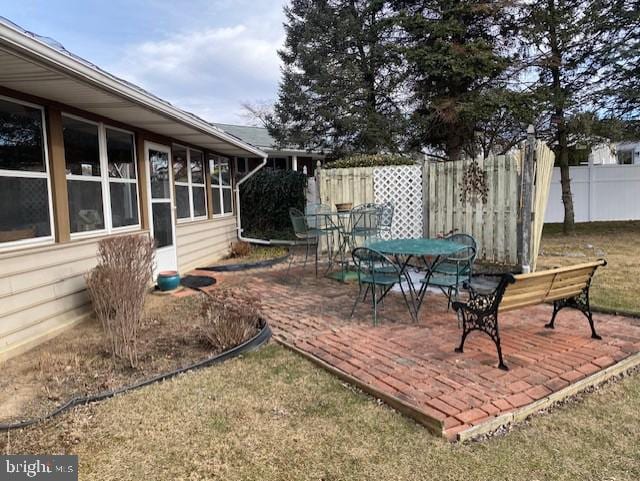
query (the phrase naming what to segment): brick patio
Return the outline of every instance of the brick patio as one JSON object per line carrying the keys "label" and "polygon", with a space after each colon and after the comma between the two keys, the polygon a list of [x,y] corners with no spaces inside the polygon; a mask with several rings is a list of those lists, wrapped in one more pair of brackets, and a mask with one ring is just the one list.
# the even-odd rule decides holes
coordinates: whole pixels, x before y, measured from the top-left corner
{"label": "brick patio", "polygon": [[595,315],[597,331],[604,337],[602,341],[591,339],[587,322],[581,313],[567,309],[559,314],[554,331],[543,327],[550,317],[553,307],[544,305],[501,314],[500,322],[502,346],[509,372],[496,369],[497,359],[494,343],[485,334],[475,333],[469,336],[462,354],[453,352],[461,337],[455,312],[447,310],[446,298],[429,293],[420,313],[419,323],[412,323],[401,297],[395,294],[388,296],[379,312],[379,326],[372,327],[371,304],[359,304],[353,319],[348,317],[358,287],[306,274],[298,286],[284,277],[284,268],[233,274],[214,274],[220,285],[241,285],[261,299],[264,314],[271,326],[277,341],[301,353],[337,375],[379,398],[425,425],[428,429],[449,439],[465,439],[521,419],[549,405],[640,363],[640,322],[636,319],[600,314]]}

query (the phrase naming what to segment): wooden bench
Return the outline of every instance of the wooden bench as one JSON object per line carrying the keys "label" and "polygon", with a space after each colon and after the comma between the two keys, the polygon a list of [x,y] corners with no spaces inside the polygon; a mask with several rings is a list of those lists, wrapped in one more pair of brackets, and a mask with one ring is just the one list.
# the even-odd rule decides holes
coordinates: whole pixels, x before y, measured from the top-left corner
{"label": "wooden bench", "polygon": [[590,325],[592,339],[602,339],[596,332],[589,301],[589,290],[594,273],[599,266],[606,266],[606,261],[602,259],[597,261],[525,274],[516,275],[508,274],[502,275],[496,289],[489,293],[480,293],[469,284],[470,298],[467,302],[454,302],[453,306],[462,320],[463,330],[460,346],[456,348],[456,352],[463,352],[464,344],[469,333],[476,330],[488,334],[496,345],[499,361],[499,368],[509,370],[504,363],[500,343],[498,319],[500,313],[548,302],[553,302],[553,314],[549,323],[544,327],[554,329],[555,318],[560,310],[566,307],[578,309],[584,314]]}

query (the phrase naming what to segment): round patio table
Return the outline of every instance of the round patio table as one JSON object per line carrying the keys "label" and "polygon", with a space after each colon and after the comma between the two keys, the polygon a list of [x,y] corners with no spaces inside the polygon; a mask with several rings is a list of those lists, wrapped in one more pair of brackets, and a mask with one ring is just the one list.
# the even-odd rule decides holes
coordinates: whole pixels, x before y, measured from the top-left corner
{"label": "round patio table", "polygon": [[344,280],[346,268],[344,267],[349,263],[346,259],[346,254],[349,243],[351,233],[349,229],[349,223],[350,211],[340,211],[338,212],[333,211],[329,212],[321,212],[304,214],[309,224],[320,230],[323,230],[328,233],[336,232],[338,236],[337,241],[337,252],[333,253],[333,242],[328,241],[329,245],[327,247],[329,264],[327,268],[328,273],[338,257],[338,262],[342,266],[340,280]]}
{"label": "round patio table", "polygon": [[416,321],[421,302],[410,275],[408,274],[407,269],[411,266],[410,261],[416,258],[422,261],[429,275],[443,257],[448,257],[468,248],[468,246],[444,239],[437,239],[421,238],[419,239],[394,239],[371,242],[368,247],[381,253],[393,258],[400,269],[400,272],[405,278],[409,287],[409,290],[413,312],[409,312]]}

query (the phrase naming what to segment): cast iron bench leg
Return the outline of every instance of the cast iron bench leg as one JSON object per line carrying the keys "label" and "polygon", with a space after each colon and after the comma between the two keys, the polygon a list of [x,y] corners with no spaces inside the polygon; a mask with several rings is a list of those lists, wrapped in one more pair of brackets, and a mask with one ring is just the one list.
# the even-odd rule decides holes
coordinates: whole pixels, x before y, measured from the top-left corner
{"label": "cast iron bench leg", "polygon": [[498,367],[502,370],[508,371],[509,369],[504,362],[502,353],[499,333],[497,312],[491,312],[484,315],[465,310],[464,306],[461,308],[463,325],[463,332],[460,345],[454,351],[462,353],[464,348],[464,344],[469,333],[475,330],[482,332],[488,335],[494,343],[496,347],[499,360]]}
{"label": "cast iron bench leg", "polygon": [[571,308],[579,310],[588,320],[591,331],[591,338],[601,340],[602,338],[596,331],[589,300],[589,286],[587,286],[581,294],[572,298],[554,301],[554,308],[552,317],[549,323],[544,326],[547,328],[554,329],[555,325],[555,320],[558,312],[564,308]]}

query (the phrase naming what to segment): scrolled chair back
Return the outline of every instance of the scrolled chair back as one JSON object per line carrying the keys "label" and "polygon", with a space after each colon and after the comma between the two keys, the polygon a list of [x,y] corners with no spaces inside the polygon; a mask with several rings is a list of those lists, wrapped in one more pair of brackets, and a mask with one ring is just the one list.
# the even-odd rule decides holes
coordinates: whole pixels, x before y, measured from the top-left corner
{"label": "scrolled chair back", "polygon": [[376,276],[388,276],[391,271],[398,276],[400,275],[400,271],[398,267],[390,258],[378,251],[367,247],[358,247],[352,250],[353,261],[356,267],[359,279],[364,275],[370,276],[374,281]]}
{"label": "scrolled chair back", "polygon": [[289,213],[293,228],[295,236],[300,239],[306,238],[309,236],[310,230],[307,221],[307,219],[303,212],[296,208],[290,208]]}
{"label": "scrolled chair back", "polygon": [[350,215],[350,229],[353,237],[362,237],[367,238],[376,236],[378,230],[379,218],[379,206],[376,204],[369,204],[371,203],[357,206],[352,209]]}

